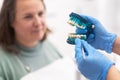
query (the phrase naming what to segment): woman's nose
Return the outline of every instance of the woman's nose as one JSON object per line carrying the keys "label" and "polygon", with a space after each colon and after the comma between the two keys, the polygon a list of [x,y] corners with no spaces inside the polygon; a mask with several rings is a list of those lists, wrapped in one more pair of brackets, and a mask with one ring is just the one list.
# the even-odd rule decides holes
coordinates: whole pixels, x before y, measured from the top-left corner
{"label": "woman's nose", "polygon": [[37,16],[36,16],[34,20],[34,25],[37,26],[41,25],[42,19],[43,18],[41,18]]}

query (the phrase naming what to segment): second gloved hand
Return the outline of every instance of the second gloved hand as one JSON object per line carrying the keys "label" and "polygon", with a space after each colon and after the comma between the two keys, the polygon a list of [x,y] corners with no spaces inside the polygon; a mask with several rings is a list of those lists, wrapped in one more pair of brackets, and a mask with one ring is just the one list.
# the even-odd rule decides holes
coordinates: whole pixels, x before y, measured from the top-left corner
{"label": "second gloved hand", "polygon": [[[106,80],[107,73],[109,69],[114,63],[112,62],[105,56],[99,52],[85,41],[84,40],[76,39],[75,42],[75,56],[79,71],[87,78],[91,80]],[[83,58],[83,53],[82,48],[84,48],[85,58]]]}
{"label": "second gloved hand", "polygon": [[[104,50],[107,52],[111,53],[112,51],[112,47],[116,38],[116,35],[108,32],[109,31],[106,31],[102,24],[96,19],[92,17],[83,15],[80,15],[87,20],[87,21],[92,23],[92,25],[93,23],[95,27],[93,31],[93,32],[95,35],[94,39],[93,36],[94,35],[89,35],[88,40],[87,38],[87,42],[93,46],[94,48]],[[77,28],[76,31],[76,33],[81,34],[83,33],[82,30],[83,29]]]}

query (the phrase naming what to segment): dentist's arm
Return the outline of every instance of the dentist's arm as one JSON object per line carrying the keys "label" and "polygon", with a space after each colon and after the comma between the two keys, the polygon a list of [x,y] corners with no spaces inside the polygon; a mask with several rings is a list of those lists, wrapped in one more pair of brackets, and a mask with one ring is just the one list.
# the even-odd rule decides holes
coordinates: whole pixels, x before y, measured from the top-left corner
{"label": "dentist's arm", "polygon": [[113,45],[113,49],[112,49],[114,53],[118,53],[116,54],[120,55],[120,37],[117,37]]}
{"label": "dentist's arm", "polygon": [[112,66],[109,70],[107,76],[107,80],[120,80],[120,71],[117,70],[115,66]]}

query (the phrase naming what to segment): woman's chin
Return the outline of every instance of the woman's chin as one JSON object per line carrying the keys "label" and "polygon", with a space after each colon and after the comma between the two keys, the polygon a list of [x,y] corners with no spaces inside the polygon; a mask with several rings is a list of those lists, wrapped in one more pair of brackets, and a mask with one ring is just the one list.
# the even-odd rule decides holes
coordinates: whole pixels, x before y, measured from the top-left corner
{"label": "woman's chin", "polygon": [[33,39],[36,41],[41,41],[43,38],[43,36],[38,36],[40,37],[34,37]]}

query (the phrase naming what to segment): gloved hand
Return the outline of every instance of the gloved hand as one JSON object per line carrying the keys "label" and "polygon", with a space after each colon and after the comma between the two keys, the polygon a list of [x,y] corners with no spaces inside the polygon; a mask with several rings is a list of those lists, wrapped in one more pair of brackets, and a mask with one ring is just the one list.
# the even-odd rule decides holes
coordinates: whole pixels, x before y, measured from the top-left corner
{"label": "gloved hand", "polygon": [[[81,15],[81,16],[90,22],[94,24],[95,28],[94,28],[93,32],[95,35],[94,39],[93,36],[93,34],[89,35],[87,41],[87,42],[93,46],[94,48],[104,50],[109,53],[113,52],[112,51],[112,47],[116,38],[116,34],[114,34],[107,32],[103,25],[96,19],[92,17],[83,15]],[[76,31],[76,33],[81,34],[83,33],[82,30],[83,29],[77,28]]]}
{"label": "gloved hand", "polygon": [[[107,57],[100,53],[101,52],[96,51],[96,49],[90,45],[85,41],[84,40],[76,39],[75,42],[75,56],[79,71],[87,78],[91,80],[106,80],[107,73],[109,69],[114,63],[110,61]],[[85,58],[84,60],[82,53],[83,55],[82,50],[82,48],[84,48]]]}

